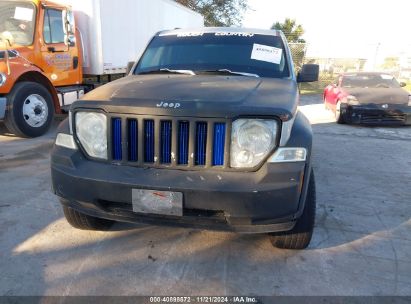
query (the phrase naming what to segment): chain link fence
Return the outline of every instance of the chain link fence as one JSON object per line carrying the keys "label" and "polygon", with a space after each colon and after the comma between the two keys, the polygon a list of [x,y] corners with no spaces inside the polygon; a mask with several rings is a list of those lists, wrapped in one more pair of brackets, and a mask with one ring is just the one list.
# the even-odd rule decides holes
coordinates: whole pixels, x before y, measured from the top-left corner
{"label": "chain link fence", "polygon": [[315,57],[310,54],[310,45],[306,43],[289,43],[290,49],[292,54],[296,72],[298,72],[302,65],[306,63],[319,64],[320,70],[319,81],[312,83],[304,83],[300,84],[301,94],[318,94],[322,93],[325,87],[336,80],[341,73],[351,72],[374,71],[385,72],[393,75],[399,80],[407,83],[409,85],[405,88],[411,91],[411,46],[400,49],[393,55],[380,54],[377,52],[385,47],[380,44],[372,45],[356,46],[360,49],[369,49],[369,52],[362,56],[358,56],[342,57],[341,54],[334,56]]}

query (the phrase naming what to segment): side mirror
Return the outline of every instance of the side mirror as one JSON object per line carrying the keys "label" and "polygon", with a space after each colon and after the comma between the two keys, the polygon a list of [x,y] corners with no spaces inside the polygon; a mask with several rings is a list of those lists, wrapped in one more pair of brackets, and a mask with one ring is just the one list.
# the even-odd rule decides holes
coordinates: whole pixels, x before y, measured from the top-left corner
{"label": "side mirror", "polygon": [[404,82],[401,82],[399,83],[400,87],[404,87],[408,85]]}
{"label": "side mirror", "polygon": [[75,36],[71,35],[67,35],[69,36],[65,36],[65,44],[70,47],[74,47],[75,45],[75,40],[76,42]]}
{"label": "side mirror", "polygon": [[126,75],[128,75],[132,69],[135,63],[134,61],[129,61],[131,62],[128,62],[126,70]]}
{"label": "side mirror", "polygon": [[304,82],[313,82],[318,81],[319,75],[319,65],[315,64],[304,64],[301,69],[297,76],[297,82],[301,83]]}
{"label": "side mirror", "polygon": [[65,36],[65,44],[70,47],[74,47],[75,45],[75,31],[74,16],[72,11],[70,10],[64,10],[63,13],[63,28]]}

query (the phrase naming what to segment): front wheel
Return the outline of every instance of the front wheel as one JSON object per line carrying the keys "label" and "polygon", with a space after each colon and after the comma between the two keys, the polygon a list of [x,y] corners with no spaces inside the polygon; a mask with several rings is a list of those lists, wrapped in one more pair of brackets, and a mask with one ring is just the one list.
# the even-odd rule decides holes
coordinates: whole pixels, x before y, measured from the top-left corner
{"label": "front wheel", "polygon": [[309,244],[311,240],[313,232],[315,220],[316,204],[316,192],[314,174],[312,170],[311,172],[304,209],[303,213],[292,230],[284,232],[271,233],[270,238],[271,242],[274,247],[285,249],[305,249]]}
{"label": "front wheel", "polygon": [[19,82],[14,87],[7,99],[8,99],[7,110],[5,120],[5,124],[10,132],[22,137],[37,137],[42,135],[47,132],[51,124],[54,114],[53,100],[49,91],[43,86],[34,82]]}
{"label": "front wheel", "polygon": [[63,206],[63,211],[66,219],[72,227],[83,230],[92,230],[103,231],[107,230],[111,227],[114,222],[110,220],[99,218],[93,217],[79,212],[69,207]]}

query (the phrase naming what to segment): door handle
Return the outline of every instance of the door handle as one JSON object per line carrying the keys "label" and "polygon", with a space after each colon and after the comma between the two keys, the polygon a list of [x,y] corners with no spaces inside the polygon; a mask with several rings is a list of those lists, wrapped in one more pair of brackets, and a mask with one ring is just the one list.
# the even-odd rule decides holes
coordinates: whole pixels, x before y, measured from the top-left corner
{"label": "door handle", "polygon": [[56,48],[54,47],[48,47],[47,50],[52,53],[59,52],[65,52],[65,50],[56,50]]}

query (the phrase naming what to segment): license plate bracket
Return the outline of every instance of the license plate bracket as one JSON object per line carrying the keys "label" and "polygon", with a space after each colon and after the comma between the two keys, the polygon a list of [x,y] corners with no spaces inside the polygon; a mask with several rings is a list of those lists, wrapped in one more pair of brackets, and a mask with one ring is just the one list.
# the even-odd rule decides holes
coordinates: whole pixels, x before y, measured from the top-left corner
{"label": "license plate bracket", "polygon": [[156,214],[160,215],[183,216],[183,194],[180,192],[164,191],[141,189],[132,189],[132,206],[133,212],[140,213]]}

